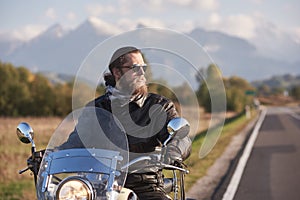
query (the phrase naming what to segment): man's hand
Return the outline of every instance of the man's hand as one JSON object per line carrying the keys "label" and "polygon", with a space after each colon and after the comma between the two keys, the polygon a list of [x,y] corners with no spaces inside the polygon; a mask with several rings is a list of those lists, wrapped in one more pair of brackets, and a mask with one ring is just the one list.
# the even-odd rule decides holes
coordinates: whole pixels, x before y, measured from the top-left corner
{"label": "man's hand", "polygon": [[180,151],[177,147],[171,146],[167,147],[167,148],[165,156],[164,163],[172,165],[175,165],[177,163],[182,163],[182,156]]}
{"label": "man's hand", "polygon": [[166,148],[166,151],[164,161],[167,165],[168,164],[174,165],[176,163],[180,163],[181,164],[184,160],[188,158],[191,152],[191,145],[192,143],[189,137],[188,136],[186,137],[181,139],[174,137],[169,143]]}
{"label": "man's hand", "polygon": [[39,170],[42,159],[45,152],[45,150],[40,150],[42,151],[38,151],[34,153],[34,159],[31,155],[27,160],[27,165],[32,172],[37,175]]}

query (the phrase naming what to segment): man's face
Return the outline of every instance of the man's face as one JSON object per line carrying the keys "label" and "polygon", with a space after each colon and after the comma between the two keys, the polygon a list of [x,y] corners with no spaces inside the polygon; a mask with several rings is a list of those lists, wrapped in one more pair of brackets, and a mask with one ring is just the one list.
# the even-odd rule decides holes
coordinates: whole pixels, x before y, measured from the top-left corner
{"label": "man's face", "polygon": [[117,83],[117,87],[123,91],[132,94],[139,88],[146,85],[145,71],[140,67],[138,71],[134,71],[133,69],[127,68],[133,66],[134,64],[141,65],[145,64],[142,55],[139,53],[130,53],[126,55],[126,63],[125,63],[117,69],[118,71],[115,75]]}

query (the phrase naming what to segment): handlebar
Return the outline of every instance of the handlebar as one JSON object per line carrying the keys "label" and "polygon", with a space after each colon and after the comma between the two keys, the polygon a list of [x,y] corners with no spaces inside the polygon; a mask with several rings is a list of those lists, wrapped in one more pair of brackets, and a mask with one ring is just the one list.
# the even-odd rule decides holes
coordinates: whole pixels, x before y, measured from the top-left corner
{"label": "handlebar", "polygon": [[173,170],[177,170],[186,173],[184,174],[189,174],[189,170],[185,169],[181,167],[178,167],[176,166],[163,163],[160,163],[162,164],[158,166],[161,166],[165,169]]}
{"label": "handlebar", "polygon": [[177,170],[185,173],[186,174],[190,173],[188,172],[190,171],[181,167],[176,166],[163,163],[159,158],[160,158],[160,155],[154,155],[156,154],[148,156],[143,156],[136,158],[132,160],[128,163],[121,167],[121,170],[124,170],[129,167],[139,162],[146,161],[152,161],[153,166],[156,166],[164,169],[173,170]]}
{"label": "handlebar", "polygon": [[149,156],[141,156],[143,157],[139,157],[132,160],[126,164],[122,167],[121,166],[121,170],[124,170],[132,165],[142,161],[148,160],[152,160],[153,159]]}

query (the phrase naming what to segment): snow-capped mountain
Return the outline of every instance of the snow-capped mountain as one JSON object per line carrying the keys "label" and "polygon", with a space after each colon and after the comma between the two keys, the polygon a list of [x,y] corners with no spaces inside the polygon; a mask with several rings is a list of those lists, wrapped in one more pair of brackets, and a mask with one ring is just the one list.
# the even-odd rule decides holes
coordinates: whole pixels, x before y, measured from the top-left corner
{"label": "snow-capped mountain", "polygon": [[98,28],[89,19],[75,29],[70,31],[66,31],[59,25],[52,26],[40,35],[25,43],[6,56],[4,55],[0,55],[4,61],[12,62],[13,64],[25,66],[34,71],[48,71],[65,74],[75,74],[82,61],[94,46],[102,41],[110,35],[100,32]]}
{"label": "snow-capped mountain", "polygon": [[[21,43],[20,41],[10,41],[6,40],[0,36],[0,60],[6,62],[10,62],[17,66],[25,66],[33,71],[47,71],[64,74],[75,75],[80,65],[84,59],[95,46],[106,39],[118,33],[123,33],[118,28],[97,18],[89,18],[73,30],[65,30],[60,24],[55,24],[36,37],[29,41]],[[199,28],[185,34],[191,37],[205,48],[216,64],[218,64],[223,72],[224,76],[228,76],[237,75],[249,80],[256,80],[269,77],[274,75],[290,73],[293,74],[300,74],[300,58],[294,55],[300,55],[300,45],[288,39],[284,36],[273,35],[272,37],[283,40],[272,43],[271,33],[265,33],[268,37],[270,41],[261,41],[257,43],[216,31],[209,31]],[[283,48],[282,56],[271,56],[264,53],[266,51],[261,51],[264,44],[270,44],[274,45],[267,48],[273,49],[278,48]],[[292,60],[286,59],[287,53],[294,57]],[[290,45],[291,51],[286,50]],[[283,46],[275,46],[280,43]]]}

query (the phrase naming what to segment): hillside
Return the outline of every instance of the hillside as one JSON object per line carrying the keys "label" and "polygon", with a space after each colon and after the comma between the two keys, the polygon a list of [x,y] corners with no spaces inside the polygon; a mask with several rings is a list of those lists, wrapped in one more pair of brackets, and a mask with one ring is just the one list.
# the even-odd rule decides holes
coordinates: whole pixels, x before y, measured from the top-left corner
{"label": "hillside", "polygon": [[286,74],[282,75],[272,76],[272,77],[268,79],[260,80],[252,82],[252,85],[255,87],[259,87],[265,85],[271,88],[283,88],[288,89],[295,86],[300,86],[300,75],[297,75]]}

